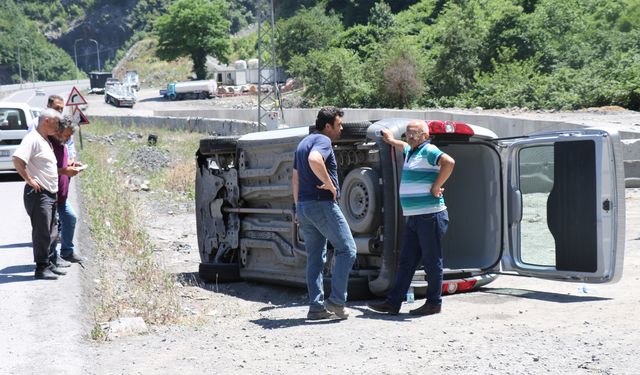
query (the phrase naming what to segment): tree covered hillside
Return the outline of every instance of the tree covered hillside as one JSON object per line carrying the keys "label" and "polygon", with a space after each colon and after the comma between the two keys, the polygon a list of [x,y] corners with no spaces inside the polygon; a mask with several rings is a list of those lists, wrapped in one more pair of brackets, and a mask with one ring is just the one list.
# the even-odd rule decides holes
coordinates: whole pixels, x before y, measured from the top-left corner
{"label": "tree covered hillside", "polygon": [[[402,107],[429,106],[561,108],[570,109],[594,106],[617,105],[636,110],[640,109],[640,0],[274,0],[276,19],[276,58],[289,74],[304,83],[306,102],[313,105],[332,104],[348,107]],[[185,55],[192,60],[199,76],[208,75],[202,64],[207,54],[225,62],[256,57],[256,33],[255,22],[255,0],[204,0],[192,3],[217,3],[222,27],[204,28],[174,27],[168,15],[174,0],[3,0],[0,4],[1,13],[11,15],[0,19],[0,83],[19,83],[18,51],[21,55],[22,76],[33,75],[35,79],[64,79],[74,75],[73,52],[78,47],[78,64],[83,71],[94,69],[97,61],[110,68],[124,55],[123,51],[139,40],[150,39],[145,45],[159,46],[158,56],[167,59]],[[187,41],[189,52],[177,54],[169,39]],[[34,74],[30,70],[27,46],[33,48]],[[194,37],[196,29],[205,31],[207,35]],[[101,58],[96,60],[95,49],[102,51]],[[90,43],[91,38],[98,40],[99,48]],[[66,54],[52,44],[64,48]]]}
{"label": "tree covered hillside", "polygon": [[365,23],[345,27],[340,14],[319,6],[299,10],[294,17],[278,21],[278,57],[290,73],[302,79],[305,85],[305,95],[315,104],[334,104],[342,106],[378,107],[444,106],[481,107],[576,108],[607,105],[617,105],[636,110],[640,109],[640,0],[423,0],[396,14],[385,2],[378,2],[370,9]]}
{"label": "tree covered hillside", "polygon": [[11,0],[1,0],[0,8],[0,52],[0,84],[9,83],[20,83],[20,75],[24,81],[71,79],[75,78],[75,68],[74,63],[70,56],[63,50],[50,43],[40,30],[38,24],[25,17],[19,7]]}

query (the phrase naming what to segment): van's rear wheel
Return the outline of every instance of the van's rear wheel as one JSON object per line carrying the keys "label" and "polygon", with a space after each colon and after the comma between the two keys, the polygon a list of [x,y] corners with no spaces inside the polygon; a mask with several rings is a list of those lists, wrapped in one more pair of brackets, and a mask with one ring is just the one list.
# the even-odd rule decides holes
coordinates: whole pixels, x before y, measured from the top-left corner
{"label": "van's rear wheel", "polygon": [[354,169],[348,173],[343,182],[341,189],[340,205],[351,230],[357,233],[368,233],[374,230],[379,226],[381,214],[379,175],[377,171],[371,168],[366,167]]}

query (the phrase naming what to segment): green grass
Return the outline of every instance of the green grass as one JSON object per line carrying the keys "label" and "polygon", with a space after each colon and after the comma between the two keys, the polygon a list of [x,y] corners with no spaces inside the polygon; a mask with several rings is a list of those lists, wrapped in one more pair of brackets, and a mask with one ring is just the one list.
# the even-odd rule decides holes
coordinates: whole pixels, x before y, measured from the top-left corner
{"label": "green grass", "polygon": [[[98,324],[124,316],[141,316],[147,323],[158,324],[176,322],[181,314],[175,276],[166,273],[155,259],[153,244],[144,229],[139,214],[142,202],[138,195],[125,186],[125,179],[131,168],[130,156],[133,151],[146,145],[146,137],[130,139],[125,135],[131,132],[143,133],[148,131],[158,135],[159,140],[156,147],[167,150],[171,156],[171,165],[152,174],[152,188],[166,191],[168,199],[193,199],[195,169],[193,160],[199,134],[152,129],[124,128],[97,121],[83,128],[84,149],[80,151],[80,160],[90,165],[81,175],[83,201],[89,214],[90,230],[96,249],[95,259],[98,272],[98,281],[95,293],[98,300],[95,313],[96,322],[91,336],[98,340],[106,338]],[[103,141],[110,136],[111,143]]]}

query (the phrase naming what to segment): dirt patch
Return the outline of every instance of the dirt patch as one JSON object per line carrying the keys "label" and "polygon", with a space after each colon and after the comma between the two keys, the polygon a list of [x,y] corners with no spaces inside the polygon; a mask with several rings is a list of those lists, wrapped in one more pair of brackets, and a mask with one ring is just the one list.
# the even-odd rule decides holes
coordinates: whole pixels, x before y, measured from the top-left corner
{"label": "dirt patch", "polygon": [[199,260],[193,202],[165,200],[161,192],[141,192],[147,231],[157,247],[156,255],[168,271],[178,275],[180,300],[184,318],[180,324],[152,327],[149,334],[123,338],[93,347],[95,364],[86,373],[191,373],[196,372],[258,374],[304,373],[395,374],[417,373],[419,368],[428,368],[430,372],[446,374],[476,373],[525,374],[554,373],[590,374],[636,374],[640,369],[635,349],[640,345],[640,330],[632,317],[640,300],[640,293],[636,287],[640,275],[640,189],[627,189],[627,232],[625,274],[621,282],[610,285],[588,285],[503,276],[479,291],[445,297],[443,313],[432,317],[412,318],[406,312],[423,301],[403,305],[400,316],[392,317],[373,314],[363,302],[348,303],[353,317],[345,321],[307,322],[306,290],[246,282],[227,284],[205,284],[197,276]]}

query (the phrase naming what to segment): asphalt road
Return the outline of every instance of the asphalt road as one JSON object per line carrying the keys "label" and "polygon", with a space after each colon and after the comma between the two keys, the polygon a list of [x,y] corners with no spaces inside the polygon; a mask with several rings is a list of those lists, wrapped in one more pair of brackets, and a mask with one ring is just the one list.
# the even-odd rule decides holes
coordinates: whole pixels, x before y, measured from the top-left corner
{"label": "asphalt road", "polygon": [[[0,317],[0,374],[28,374],[37,373],[70,374],[80,373],[85,356],[81,354],[83,336],[87,330],[82,326],[81,285],[79,265],[67,268],[68,274],[55,281],[45,280],[33,280],[34,268],[31,235],[31,225],[23,204],[24,181],[16,174],[1,174],[0,182]],[[31,106],[42,108],[46,106],[47,96],[54,93],[64,96],[72,86],[45,87],[46,96],[37,96],[33,89],[18,91],[5,96],[2,101],[28,102]],[[72,183],[69,200],[75,205],[77,201],[75,188]]]}
{"label": "asphalt road", "polygon": [[[2,210],[0,218],[0,302],[0,374],[30,374],[34,373],[67,374],[79,373],[84,356],[80,354],[82,336],[87,331],[82,329],[81,314],[81,285],[79,265],[73,265],[68,269],[68,274],[56,280],[35,280],[31,235],[31,227],[29,218],[25,211],[22,198],[24,183],[18,175],[0,175],[0,199]],[[74,187],[70,193],[72,203],[77,202]]]}

